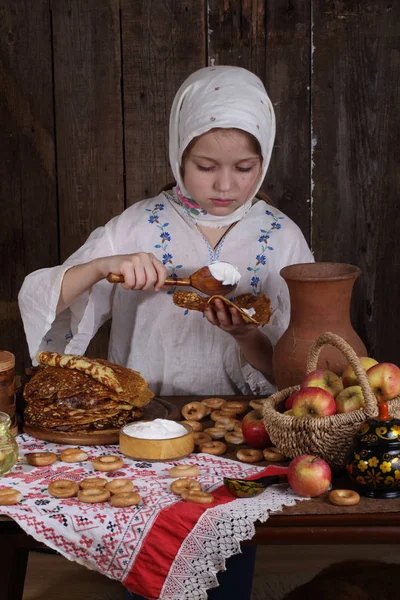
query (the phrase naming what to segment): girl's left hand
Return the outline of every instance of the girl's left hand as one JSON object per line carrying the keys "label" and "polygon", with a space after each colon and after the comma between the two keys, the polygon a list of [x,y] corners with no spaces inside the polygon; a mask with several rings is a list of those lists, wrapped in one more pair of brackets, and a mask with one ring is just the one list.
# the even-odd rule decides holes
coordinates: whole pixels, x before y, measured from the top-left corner
{"label": "girl's left hand", "polygon": [[218,327],[222,330],[230,334],[234,337],[241,337],[253,331],[258,327],[256,324],[246,323],[243,319],[239,311],[232,307],[229,307],[217,298],[214,302],[214,308],[208,307],[204,310],[204,314],[207,320],[212,324]]}

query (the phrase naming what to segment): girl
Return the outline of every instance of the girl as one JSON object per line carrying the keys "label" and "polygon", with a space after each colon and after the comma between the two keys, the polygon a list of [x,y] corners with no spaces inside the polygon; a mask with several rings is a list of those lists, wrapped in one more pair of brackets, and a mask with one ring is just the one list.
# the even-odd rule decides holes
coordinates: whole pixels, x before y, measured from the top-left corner
{"label": "girl", "polygon": [[[26,278],[18,297],[31,357],[42,349],[63,353],[84,354],[91,339],[102,324],[112,316],[108,360],[140,371],[157,395],[192,394],[268,394],[274,391],[271,368],[272,348],[289,323],[289,300],[286,285],[279,274],[281,268],[289,264],[314,261],[300,229],[285,215],[256,197],[267,171],[275,135],[275,119],[272,105],[261,81],[246,69],[228,66],[202,68],[190,76],[177,92],[171,111],[169,155],[177,185],[155,197],[136,203],[92,233],[86,242],[63,265],[34,272]],[[171,295],[161,288],[167,276],[186,277],[215,259],[236,264],[242,276],[234,295],[251,291],[255,294],[265,291],[272,303],[273,313],[270,323],[262,328],[244,322],[237,311],[217,302],[214,310],[209,307],[203,314],[174,306]],[[105,278],[109,272],[124,274],[125,284],[111,285]]]}
{"label": "girl", "polygon": [[[86,243],[61,266],[39,270],[27,276],[19,295],[20,308],[32,359],[41,348],[62,353],[84,354],[90,341],[100,326],[112,316],[112,323],[108,360],[140,371],[157,395],[186,395],[268,394],[274,391],[271,366],[272,349],[289,322],[289,301],[287,287],[278,272],[288,264],[314,261],[300,229],[285,215],[256,197],[267,171],[275,135],[275,119],[272,105],[261,81],[253,74],[242,68],[217,66],[201,69],[190,76],[179,89],[173,103],[170,120],[170,163],[177,185],[155,197],[137,203],[91,234]],[[273,313],[270,323],[262,329],[244,322],[237,311],[217,302],[215,310],[208,308],[204,313],[188,312],[173,304],[171,295],[161,288],[167,276],[186,277],[215,259],[236,264],[242,276],[235,294],[265,292],[271,300]],[[221,587],[210,592],[209,598],[228,597],[243,600],[250,597],[255,547],[244,547],[244,555],[232,557],[228,562],[229,570],[220,577]],[[125,284],[111,285],[105,278],[109,272],[124,274]]]}

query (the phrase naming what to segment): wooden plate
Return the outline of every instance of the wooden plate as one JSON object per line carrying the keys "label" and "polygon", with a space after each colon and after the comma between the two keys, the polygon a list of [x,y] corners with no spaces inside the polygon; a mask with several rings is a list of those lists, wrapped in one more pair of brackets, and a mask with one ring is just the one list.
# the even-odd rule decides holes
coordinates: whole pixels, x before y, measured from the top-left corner
{"label": "wooden plate", "polygon": [[[41,440],[57,443],[71,445],[98,445],[119,444],[119,429],[113,429],[101,430],[90,432],[81,432],[77,431],[69,433],[65,432],[55,431],[34,426],[24,425],[23,430],[26,433]],[[180,419],[180,412],[178,408],[168,401],[163,399],[154,397],[145,407],[141,420],[153,420],[157,418],[162,418],[172,420],[176,420]]]}

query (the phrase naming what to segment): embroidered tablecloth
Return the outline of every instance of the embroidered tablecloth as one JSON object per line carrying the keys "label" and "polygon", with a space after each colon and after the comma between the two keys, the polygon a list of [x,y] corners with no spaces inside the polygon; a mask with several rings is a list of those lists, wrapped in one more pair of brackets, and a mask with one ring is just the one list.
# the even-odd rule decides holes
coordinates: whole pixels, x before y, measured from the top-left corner
{"label": "embroidered tablecloth", "polygon": [[[240,551],[240,542],[251,539],[255,533],[255,521],[265,521],[270,513],[281,510],[283,505],[292,505],[299,499],[287,485],[277,485],[269,488],[257,497],[249,499],[235,499],[222,484],[223,477],[251,477],[282,472],[286,469],[271,466],[266,469],[207,454],[193,454],[179,461],[152,463],[130,459],[119,453],[117,446],[79,446],[89,454],[88,460],[81,463],[64,463],[59,461],[47,467],[34,467],[27,464],[24,455],[29,452],[48,451],[59,453],[68,446],[40,441],[24,433],[17,438],[19,446],[19,461],[8,475],[0,479],[0,487],[14,487],[23,493],[23,502],[14,506],[0,506],[0,512],[13,518],[25,532],[67,558],[122,582],[127,588],[152,600],[202,600],[207,598],[206,590],[217,586],[216,574],[225,568],[225,560]],[[76,482],[91,476],[100,476],[110,480],[121,477],[131,479],[142,499],[139,505],[127,508],[114,508],[110,503],[84,504],[75,498],[62,500],[51,497],[46,488],[55,479],[69,479]],[[215,501],[209,505],[186,503],[168,490],[172,480],[167,471],[176,464],[196,464],[200,470],[199,480],[204,490],[213,493]],[[124,459],[123,468],[107,474],[92,470],[91,459],[105,454],[116,454]]]}

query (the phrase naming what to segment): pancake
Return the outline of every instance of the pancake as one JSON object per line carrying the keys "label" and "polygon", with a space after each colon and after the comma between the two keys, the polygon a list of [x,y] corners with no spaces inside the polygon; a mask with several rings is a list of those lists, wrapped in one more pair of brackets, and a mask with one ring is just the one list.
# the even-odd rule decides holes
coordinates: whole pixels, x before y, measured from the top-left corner
{"label": "pancake", "polygon": [[[24,397],[27,403],[24,416],[26,425],[61,432],[87,432],[105,429],[117,429],[140,418],[143,413],[143,408],[154,396],[146,381],[138,372],[102,359],[91,361],[100,369],[93,378],[93,369],[84,372],[81,368],[86,362],[72,361],[71,355],[58,355],[54,353],[45,353],[48,355],[40,357],[46,361],[58,362],[64,366],[40,366],[24,387]],[[99,381],[97,373],[110,373],[118,382],[119,392]],[[79,370],[72,366],[79,364]],[[69,359],[64,361],[64,356]]]}
{"label": "pancake", "polygon": [[29,405],[25,411],[25,421],[27,425],[57,431],[66,431],[70,432],[74,431],[87,432],[98,430],[114,428],[119,428],[142,417],[142,410],[133,408],[131,405],[122,405],[119,403],[115,403],[113,408],[108,407],[104,411],[102,407],[90,410],[80,409],[68,409],[46,402],[42,406],[39,401]]}
{"label": "pancake", "polygon": [[[176,305],[189,310],[197,310],[202,312],[209,304],[212,308],[216,299],[223,301],[227,306],[236,308],[242,316],[243,320],[247,323],[251,323],[259,325],[269,323],[272,312],[271,303],[269,299],[264,292],[257,295],[249,293],[238,295],[232,302],[223,296],[217,295],[209,297],[203,297],[195,292],[190,292],[178,290],[173,294],[173,300]],[[252,315],[249,315],[246,310],[252,309],[256,312]]]}
{"label": "pancake", "polygon": [[60,367],[80,371],[90,376],[105,386],[116,392],[121,392],[122,388],[115,371],[106,364],[101,364],[95,359],[90,359],[84,356],[59,354],[55,352],[48,352],[42,351],[37,354],[37,359],[40,364],[47,366]]}
{"label": "pancake", "polygon": [[37,399],[74,398],[97,399],[109,398],[117,402],[127,402],[137,407],[145,406],[151,399],[153,395],[145,379],[138,372],[108,362],[114,370],[121,382],[121,392],[117,393],[94,379],[89,375],[73,369],[57,367],[46,367],[39,369],[26,385],[24,391],[25,400],[29,403]]}

